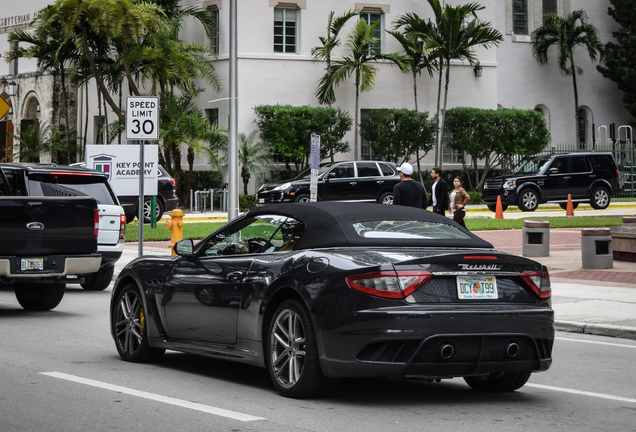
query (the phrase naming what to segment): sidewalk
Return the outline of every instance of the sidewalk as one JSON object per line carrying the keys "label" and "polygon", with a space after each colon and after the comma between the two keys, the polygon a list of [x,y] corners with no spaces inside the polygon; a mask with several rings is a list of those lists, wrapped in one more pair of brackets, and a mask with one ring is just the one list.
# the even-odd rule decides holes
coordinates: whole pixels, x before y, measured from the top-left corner
{"label": "sidewalk", "polygon": [[[582,269],[581,248],[581,229],[550,229],[550,256],[532,258],[548,267],[552,283],[552,303],[555,314],[555,325],[558,330],[572,332],[611,336],[636,340],[636,263],[619,261],[614,261],[613,269],[594,270]],[[522,255],[522,230],[494,230],[474,232],[479,236],[492,243],[497,250],[517,255]],[[189,214],[183,219],[187,222],[196,221],[222,222],[227,220],[227,212]],[[168,242],[144,242],[144,255],[169,254]],[[116,274],[129,261],[138,255],[138,243],[127,243],[123,258],[117,263]]]}

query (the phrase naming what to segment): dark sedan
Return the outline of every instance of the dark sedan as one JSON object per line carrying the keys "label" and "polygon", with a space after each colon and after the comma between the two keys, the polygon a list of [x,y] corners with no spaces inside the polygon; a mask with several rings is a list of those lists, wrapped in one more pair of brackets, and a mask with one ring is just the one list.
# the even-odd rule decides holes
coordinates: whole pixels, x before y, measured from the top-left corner
{"label": "dark sedan", "polygon": [[[318,171],[317,188],[317,201],[366,201],[387,204],[393,204],[393,187],[401,181],[395,164],[389,162],[371,161],[346,161],[348,162],[322,163]],[[305,202],[310,202],[310,187],[311,169],[307,169],[294,179],[265,184],[257,192],[256,201],[259,205],[276,203]]]}
{"label": "dark sedan", "polygon": [[546,267],[532,260],[497,251],[488,243],[446,218],[415,208],[362,203],[322,203],[269,205],[248,212],[196,244],[188,238],[175,244],[176,257],[140,257],[126,266],[116,280],[111,300],[111,330],[120,357],[130,362],[156,361],[167,349],[216,357],[266,367],[279,394],[290,397],[314,397],[332,390],[340,378],[396,376],[433,380],[462,376],[471,387],[480,391],[513,391],[523,386],[532,373],[549,369],[554,336],[550,281]]}

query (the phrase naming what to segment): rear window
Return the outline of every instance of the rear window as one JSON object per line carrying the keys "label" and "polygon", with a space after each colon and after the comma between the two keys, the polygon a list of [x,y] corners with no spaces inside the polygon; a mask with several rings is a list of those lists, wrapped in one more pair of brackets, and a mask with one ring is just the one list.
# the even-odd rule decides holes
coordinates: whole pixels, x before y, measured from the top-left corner
{"label": "rear window", "polygon": [[112,194],[104,177],[98,176],[89,176],[66,174],[30,174],[28,179],[30,196],[92,196],[97,200],[98,204],[111,205],[117,205],[118,203]]}
{"label": "rear window", "polygon": [[470,236],[456,227],[449,224],[416,220],[379,220],[377,221],[371,221],[357,222],[353,224],[355,231],[360,237],[367,238],[408,239],[470,239]]}

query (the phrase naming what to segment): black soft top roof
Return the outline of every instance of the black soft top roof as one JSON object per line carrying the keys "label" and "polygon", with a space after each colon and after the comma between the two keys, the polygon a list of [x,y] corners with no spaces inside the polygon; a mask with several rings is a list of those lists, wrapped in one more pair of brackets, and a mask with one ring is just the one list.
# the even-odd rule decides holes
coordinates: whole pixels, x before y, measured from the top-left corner
{"label": "black soft top roof", "polygon": [[[279,204],[264,206],[248,212],[245,217],[270,214],[286,216],[302,221],[306,224],[305,231],[293,249],[307,249],[327,247],[370,246],[397,247],[444,247],[493,248],[492,244],[463,229],[450,219],[425,210],[404,206],[386,205],[371,203],[323,202],[290,204]],[[374,221],[378,220],[417,220],[448,224],[456,227],[467,235],[469,239],[417,239],[364,238],[357,234],[353,226],[354,222]]]}

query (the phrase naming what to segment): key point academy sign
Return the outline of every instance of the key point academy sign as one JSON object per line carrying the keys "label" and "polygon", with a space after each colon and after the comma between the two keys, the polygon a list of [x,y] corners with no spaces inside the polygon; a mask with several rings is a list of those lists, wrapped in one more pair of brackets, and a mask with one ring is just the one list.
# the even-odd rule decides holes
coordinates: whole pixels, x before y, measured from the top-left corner
{"label": "key point academy sign", "polygon": [[139,180],[143,171],[144,179],[144,195],[149,196],[157,194],[157,180],[159,172],[158,165],[158,145],[144,145],[144,168],[139,167],[139,145],[86,145],[86,164],[88,168],[99,170],[106,174],[117,196],[128,196],[139,195]]}

